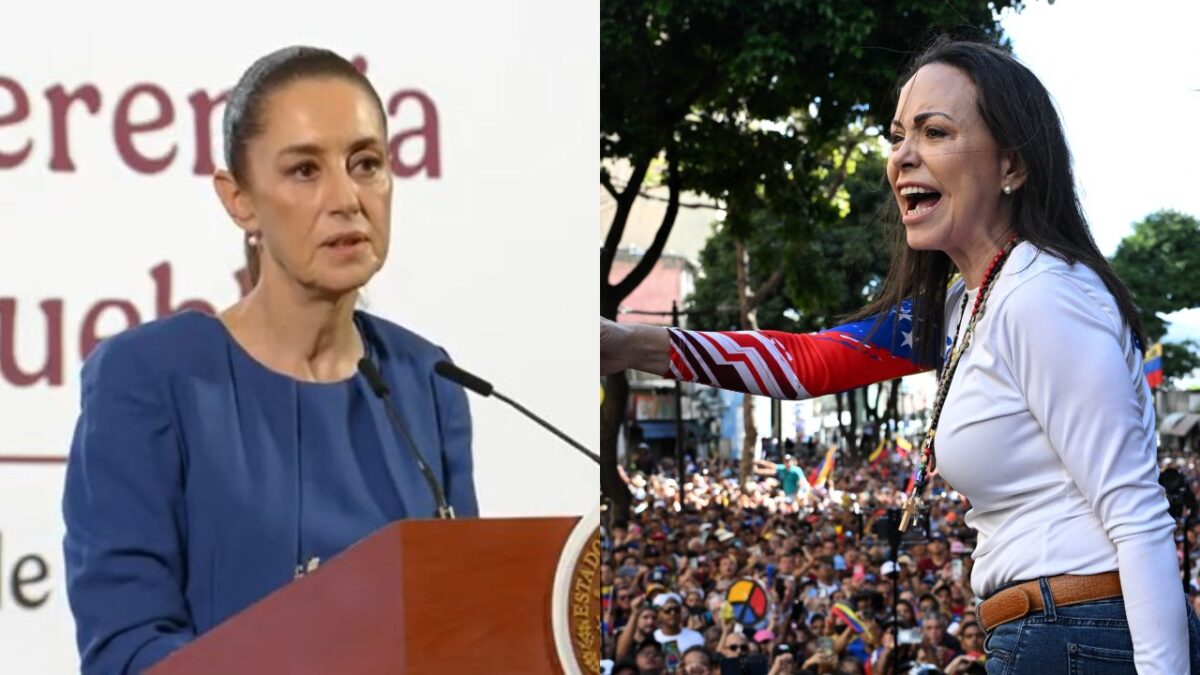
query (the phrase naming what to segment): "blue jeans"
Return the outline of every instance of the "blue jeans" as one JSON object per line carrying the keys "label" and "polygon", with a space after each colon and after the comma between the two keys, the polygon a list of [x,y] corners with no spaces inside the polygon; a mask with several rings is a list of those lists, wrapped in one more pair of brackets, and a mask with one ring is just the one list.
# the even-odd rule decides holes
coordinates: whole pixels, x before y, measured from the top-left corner
{"label": "blue jeans", "polygon": [[[1136,675],[1133,648],[1122,599],[1101,600],[1063,607],[1056,607],[1050,594],[1046,578],[1039,579],[1044,609],[996,627],[988,633],[985,643],[987,658],[985,665],[988,675]],[[1200,621],[1189,605],[1188,609],[1191,673],[1200,675]]]}

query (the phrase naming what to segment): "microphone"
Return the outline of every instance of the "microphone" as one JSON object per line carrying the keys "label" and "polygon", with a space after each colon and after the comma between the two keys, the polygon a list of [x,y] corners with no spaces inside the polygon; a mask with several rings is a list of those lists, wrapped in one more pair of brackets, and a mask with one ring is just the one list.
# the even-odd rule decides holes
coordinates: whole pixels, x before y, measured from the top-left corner
{"label": "microphone", "polygon": [[437,516],[442,519],[451,519],[455,517],[453,509],[447,502],[441,486],[391,402],[389,390],[374,362],[364,356],[358,363],[358,370],[366,379],[370,387],[383,404],[391,423],[400,433],[416,460],[421,472],[437,503]]}
{"label": "microphone", "polygon": [[453,382],[484,397],[495,396],[554,434],[571,446],[598,464],[600,460],[599,456],[592,452],[557,428],[515,401],[494,390],[493,385],[479,377],[468,372],[448,361],[442,360],[435,364],[434,369],[437,374]]}

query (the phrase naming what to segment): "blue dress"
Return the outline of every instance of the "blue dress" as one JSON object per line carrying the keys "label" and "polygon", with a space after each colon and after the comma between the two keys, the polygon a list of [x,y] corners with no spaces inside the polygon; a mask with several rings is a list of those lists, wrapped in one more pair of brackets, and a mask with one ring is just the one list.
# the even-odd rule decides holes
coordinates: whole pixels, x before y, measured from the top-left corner
{"label": "blue dress", "polygon": [[[68,591],[84,673],[136,673],[293,579],[297,568],[315,557],[323,561],[397,518],[432,518],[437,506],[408,448],[390,425],[384,408],[361,376],[334,383],[304,383],[270,370],[245,353],[215,316],[186,312],[108,338],[89,356],[82,369],[82,407],[69,456],[63,505],[66,528],[64,547]],[[433,373],[433,364],[448,357],[442,349],[390,322],[357,311],[355,318],[368,351],[388,383],[394,403],[460,517],[478,515],[472,472],[470,416],[464,391]]]}

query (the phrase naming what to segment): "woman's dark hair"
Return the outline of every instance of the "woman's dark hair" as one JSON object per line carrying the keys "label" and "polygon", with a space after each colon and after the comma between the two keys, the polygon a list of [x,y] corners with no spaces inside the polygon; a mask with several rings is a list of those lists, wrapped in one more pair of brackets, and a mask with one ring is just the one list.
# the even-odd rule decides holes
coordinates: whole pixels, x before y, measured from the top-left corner
{"label": "woman's dark hair", "polygon": [[[1134,298],[1099,250],[1091,234],[1076,192],[1070,154],[1062,126],[1051,96],[1034,74],[1006,51],[992,44],[953,40],[942,35],[914,60],[895,86],[897,101],[901,89],[921,67],[938,62],[958,69],[970,78],[976,87],[978,110],[1001,148],[1015,151],[1027,173],[1022,187],[1006,198],[1012,201],[1012,230],[1016,235],[1070,264],[1083,263],[1095,271],[1113,296],[1123,318],[1140,346],[1146,344]],[[908,247],[898,208],[893,199],[887,199],[888,221],[894,236],[890,271],[879,293],[869,305],[850,317],[855,320],[886,313],[900,306],[903,299],[912,298],[914,323],[914,357],[929,367],[940,363],[944,328],[944,305],[954,263],[943,251],[917,251]]]}
{"label": "woman's dark hair", "polygon": [[[247,69],[229,95],[223,117],[224,157],[228,170],[240,185],[249,185],[247,150],[249,142],[263,131],[265,104],[270,95],[287,85],[302,79],[317,78],[340,78],[359,85],[377,105],[381,120],[386,128],[386,118],[382,101],[368,79],[349,61],[329,50],[306,46],[293,46],[280,49],[259,59]],[[250,287],[257,285],[260,269],[258,248],[247,235],[244,245]]]}

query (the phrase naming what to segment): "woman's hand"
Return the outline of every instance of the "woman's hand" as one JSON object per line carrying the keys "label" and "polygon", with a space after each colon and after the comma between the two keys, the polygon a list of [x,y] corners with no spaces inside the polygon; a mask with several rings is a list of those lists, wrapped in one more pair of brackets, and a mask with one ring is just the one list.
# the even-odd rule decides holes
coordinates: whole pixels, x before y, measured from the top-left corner
{"label": "woman's hand", "polygon": [[600,317],[600,337],[601,375],[604,376],[622,371],[630,367],[630,356],[628,352],[629,332],[628,328],[602,317]]}
{"label": "woman's hand", "polygon": [[601,376],[608,375],[628,369],[635,369],[660,375],[666,372],[669,364],[670,340],[666,327],[620,324],[600,317],[600,338]]}

